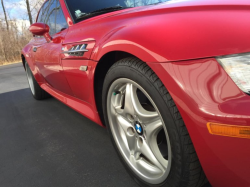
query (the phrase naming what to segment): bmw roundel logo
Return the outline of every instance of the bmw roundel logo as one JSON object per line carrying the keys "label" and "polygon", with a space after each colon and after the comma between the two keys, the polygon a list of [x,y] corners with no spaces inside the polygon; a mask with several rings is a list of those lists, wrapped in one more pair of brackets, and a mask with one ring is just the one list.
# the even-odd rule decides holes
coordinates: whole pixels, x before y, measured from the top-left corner
{"label": "bmw roundel logo", "polygon": [[141,124],[139,122],[135,122],[135,126],[136,132],[140,135],[144,134],[143,133],[143,130]]}

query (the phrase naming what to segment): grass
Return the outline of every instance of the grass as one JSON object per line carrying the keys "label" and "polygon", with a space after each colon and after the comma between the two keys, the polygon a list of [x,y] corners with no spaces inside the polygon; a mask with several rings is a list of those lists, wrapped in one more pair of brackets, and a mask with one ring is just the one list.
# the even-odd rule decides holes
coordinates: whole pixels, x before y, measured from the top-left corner
{"label": "grass", "polygon": [[20,63],[20,61],[16,61],[12,62],[8,62],[0,63],[0,66],[8,65],[13,64]]}

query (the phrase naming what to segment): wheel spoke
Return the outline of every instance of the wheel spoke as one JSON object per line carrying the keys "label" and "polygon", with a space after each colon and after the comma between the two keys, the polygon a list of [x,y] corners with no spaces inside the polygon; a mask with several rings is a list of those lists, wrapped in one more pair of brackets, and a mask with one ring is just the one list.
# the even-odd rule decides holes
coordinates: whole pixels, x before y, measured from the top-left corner
{"label": "wheel spoke", "polygon": [[154,111],[148,111],[143,108],[139,100],[136,92],[137,88],[132,84],[127,84],[126,87],[125,99],[125,103],[124,110],[125,114],[137,115],[140,120],[144,122],[148,122],[151,121],[157,117],[158,117],[158,113]]}
{"label": "wheel spoke", "polygon": [[134,128],[130,122],[129,122],[120,115],[117,115],[117,120],[119,125],[121,126],[125,133],[126,133],[129,128]]}
{"label": "wheel spoke", "polygon": [[139,144],[139,149],[141,152],[150,162],[152,164],[158,168],[162,171],[164,171],[164,168],[163,167],[159,162],[151,150],[146,141],[142,138],[139,140],[141,140]]}
{"label": "wheel spoke", "polygon": [[122,117],[123,116],[118,115],[117,118],[118,123],[123,130],[126,136],[127,140],[128,147],[130,151],[131,151],[133,155],[136,148],[136,145],[135,132],[134,128],[127,120]]}
{"label": "wheel spoke", "polygon": [[141,105],[139,101],[137,102],[140,104],[136,105],[135,110],[135,111],[137,115],[140,120],[141,121],[146,123],[147,122],[153,121],[154,119],[158,117],[158,113],[157,112],[153,112],[145,110]]}
{"label": "wheel spoke", "polygon": [[122,94],[116,94],[118,95],[114,95],[112,100],[112,104],[114,108],[114,109],[117,113],[121,114],[123,110],[121,109],[123,104],[124,95]]}
{"label": "wheel spoke", "polygon": [[134,104],[135,99],[134,99],[136,96],[136,87],[132,85],[134,84],[127,84],[126,86],[125,97],[125,101],[124,110],[125,114],[129,114],[134,115],[135,113],[134,106],[135,108],[135,102]]}
{"label": "wheel spoke", "polygon": [[148,144],[149,142],[153,142],[156,141],[157,137],[158,134],[163,127],[162,121],[159,119],[156,120],[150,123],[146,124],[145,131],[147,139]]}
{"label": "wheel spoke", "polygon": [[154,175],[156,176],[162,174],[162,170],[157,167],[153,166],[146,161],[146,160],[142,158],[140,159],[135,161],[135,165],[136,165],[138,169],[145,171],[151,176]]}

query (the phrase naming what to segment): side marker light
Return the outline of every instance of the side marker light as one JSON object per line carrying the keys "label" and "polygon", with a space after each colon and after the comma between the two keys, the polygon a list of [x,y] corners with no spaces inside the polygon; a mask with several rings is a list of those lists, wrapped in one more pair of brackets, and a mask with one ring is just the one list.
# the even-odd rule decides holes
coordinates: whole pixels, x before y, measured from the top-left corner
{"label": "side marker light", "polygon": [[223,124],[213,123],[209,122],[208,124],[207,122],[207,127],[210,134],[223,136],[234,137],[241,138],[245,138],[250,139],[250,126],[243,126],[231,125]]}

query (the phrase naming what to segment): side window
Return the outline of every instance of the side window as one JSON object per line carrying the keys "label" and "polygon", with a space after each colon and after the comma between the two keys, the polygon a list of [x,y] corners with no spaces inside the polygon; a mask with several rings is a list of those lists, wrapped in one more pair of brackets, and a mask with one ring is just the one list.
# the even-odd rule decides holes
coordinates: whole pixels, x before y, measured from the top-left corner
{"label": "side window", "polygon": [[43,10],[44,7],[43,6],[40,10],[37,20],[37,22],[41,22],[42,18]]}
{"label": "side window", "polygon": [[56,32],[56,24],[55,24],[57,9],[57,0],[50,0],[49,3],[48,7],[49,7],[48,11],[46,15],[44,23],[46,23],[50,28],[50,35],[54,35]]}
{"label": "side window", "polygon": [[68,25],[62,10],[59,0],[50,0],[46,2],[41,9],[38,17],[37,22],[39,22],[47,24],[50,28],[50,35],[54,35],[54,34],[62,31],[63,30],[68,28]]}
{"label": "side window", "polygon": [[37,22],[44,23],[44,20],[46,15],[46,11],[48,8],[48,0],[47,3],[46,1],[40,10],[37,20]]}
{"label": "side window", "polygon": [[57,8],[58,6],[57,10],[56,19],[56,33],[61,32],[63,30],[68,28],[68,25],[64,15],[59,1],[58,0]]}

